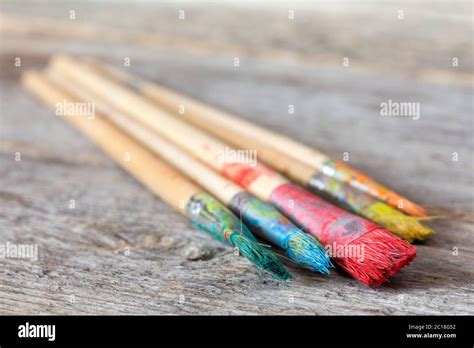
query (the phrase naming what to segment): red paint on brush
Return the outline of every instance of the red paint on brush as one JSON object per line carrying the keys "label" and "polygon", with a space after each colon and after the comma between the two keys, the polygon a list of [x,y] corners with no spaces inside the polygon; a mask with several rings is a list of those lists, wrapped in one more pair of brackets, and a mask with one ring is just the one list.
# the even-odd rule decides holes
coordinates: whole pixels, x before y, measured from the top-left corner
{"label": "red paint on brush", "polygon": [[272,175],[272,172],[260,166],[251,166],[247,164],[237,163],[229,163],[224,166],[221,171],[221,174],[226,177],[233,181],[242,187],[246,188],[250,186],[256,179],[262,175],[266,175],[268,176]]}
{"label": "red paint on brush", "polygon": [[407,242],[392,234],[383,228],[370,221],[341,209],[306,191],[292,184],[283,184],[273,191],[270,197],[270,202],[307,232],[319,239],[326,247],[330,248],[336,262],[356,279],[369,286],[377,286],[387,281],[389,277],[395,274],[416,256],[416,249]]}

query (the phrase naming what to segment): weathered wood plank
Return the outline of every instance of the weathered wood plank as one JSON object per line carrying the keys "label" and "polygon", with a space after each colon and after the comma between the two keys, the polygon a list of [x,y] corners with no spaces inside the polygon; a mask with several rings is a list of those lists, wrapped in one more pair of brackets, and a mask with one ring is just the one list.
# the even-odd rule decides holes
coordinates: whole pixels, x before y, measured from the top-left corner
{"label": "weathered wood plank", "polygon": [[[435,9],[434,16],[419,20],[436,28],[450,27],[454,34],[450,45],[443,47],[426,44],[407,60],[403,60],[410,44],[403,41],[411,32],[413,42],[435,42],[436,33],[400,27],[404,34],[398,37],[392,23],[381,19],[375,22],[391,39],[382,34],[371,36],[372,44],[390,42],[401,50],[398,56],[364,47],[357,51],[359,60],[369,68],[376,53],[384,69],[350,70],[331,62],[325,65],[276,60],[263,56],[249,54],[236,69],[232,64],[232,56],[225,52],[218,56],[213,53],[183,55],[181,51],[120,44],[106,46],[91,42],[69,42],[63,39],[35,39],[35,47],[28,35],[8,36],[2,33],[1,77],[0,202],[0,243],[34,244],[38,246],[39,260],[0,259],[0,314],[441,314],[473,314],[474,268],[473,188],[472,89],[464,84],[434,82],[410,76],[411,72],[427,67],[450,74],[443,64],[453,54],[472,61],[472,51],[457,48],[467,37],[465,17],[457,13],[445,17]],[[418,258],[388,285],[376,290],[363,287],[339,272],[323,277],[289,266],[298,279],[287,284],[280,284],[259,275],[244,259],[234,256],[231,250],[196,230],[185,220],[117,167],[86,139],[20,88],[17,78],[25,69],[44,66],[50,53],[56,50],[100,56],[111,63],[121,65],[124,56],[131,55],[132,71],[310,144],[337,158],[349,151],[351,163],[416,201],[446,213],[449,218],[432,222],[437,234],[418,247]],[[158,11],[161,20],[139,22],[141,28],[199,38],[215,32],[217,41],[232,41],[238,26],[225,9],[190,10],[185,28],[176,24],[173,6],[167,12]],[[340,28],[325,18],[326,12],[305,13],[303,18],[318,18],[321,32],[313,28],[313,37],[338,59],[346,54],[345,47],[326,38],[342,37],[365,16],[373,18],[394,8],[381,6],[373,12],[366,10],[352,18],[350,10],[343,19],[347,26]],[[421,102],[421,120],[380,117],[379,104],[387,99]],[[321,48],[304,41],[294,42],[301,32],[296,29],[287,33],[287,24],[284,20],[281,47],[298,51],[312,46],[315,57]],[[264,10],[238,8],[249,27],[257,26]],[[86,6],[90,21],[112,24],[114,20]],[[243,47],[258,47],[253,35],[244,32],[235,40]],[[44,15],[60,16],[67,6],[55,8],[43,6]],[[12,2],[2,2],[2,10],[19,14],[19,7]],[[262,29],[262,41],[274,45],[271,33]],[[399,76],[384,72],[396,64],[404,73]],[[355,43],[362,43],[369,34],[357,33]],[[22,56],[22,67],[14,68],[13,59]],[[288,104],[295,105],[295,115],[288,115]],[[138,6],[132,8],[138,14],[148,12]],[[464,73],[472,74],[472,66],[463,66]],[[188,31],[198,23],[201,33]],[[459,161],[452,162],[453,151],[459,153]],[[21,152],[21,162],[15,161],[15,152]],[[297,24],[299,28],[310,23],[308,19]],[[70,210],[69,203],[73,198],[76,206]],[[215,25],[225,29],[216,34]],[[24,7],[35,12],[39,7]]]}

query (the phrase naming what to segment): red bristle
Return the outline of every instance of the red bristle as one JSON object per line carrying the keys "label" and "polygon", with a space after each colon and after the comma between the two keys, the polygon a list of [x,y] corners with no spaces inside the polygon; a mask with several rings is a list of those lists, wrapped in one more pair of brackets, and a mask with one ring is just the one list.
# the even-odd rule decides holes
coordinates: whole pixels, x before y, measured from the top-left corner
{"label": "red bristle", "polygon": [[389,277],[397,273],[400,269],[413,260],[416,255],[416,248],[403,240],[382,229],[377,229],[364,234],[347,245],[349,247],[363,247],[364,253],[364,257],[362,261],[357,257],[352,257],[336,258],[338,264],[355,278],[368,286],[378,286],[387,281]]}
{"label": "red bristle", "polygon": [[368,286],[377,286],[387,281],[389,277],[397,273],[416,256],[416,249],[408,243],[372,222],[336,207],[299,187],[291,184],[283,184],[273,191],[270,197],[270,202],[274,205],[301,228],[319,239],[322,244],[334,251],[329,253],[340,266],[356,279]]}

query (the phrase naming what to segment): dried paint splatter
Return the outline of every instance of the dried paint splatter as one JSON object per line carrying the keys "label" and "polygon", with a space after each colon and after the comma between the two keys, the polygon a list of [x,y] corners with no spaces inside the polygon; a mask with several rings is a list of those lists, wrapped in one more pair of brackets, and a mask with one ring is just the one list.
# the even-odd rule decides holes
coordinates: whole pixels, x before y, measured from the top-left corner
{"label": "dried paint splatter", "polygon": [[230,179],[242,187],[247,188],[256,180],[263,175],[268,176],[274,176],[274,172],[264,167],[260,166],[251,166],[247,164],[237,163],[231,163],[224,165],[221,171],[222,175]]}

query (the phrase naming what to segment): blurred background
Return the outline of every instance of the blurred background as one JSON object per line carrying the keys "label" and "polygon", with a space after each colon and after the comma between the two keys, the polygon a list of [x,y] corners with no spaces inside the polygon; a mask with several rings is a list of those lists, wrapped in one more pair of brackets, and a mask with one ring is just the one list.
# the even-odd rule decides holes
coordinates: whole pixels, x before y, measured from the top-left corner
{"label": "blurred background", "polygon": [[[31,133],[35,127],[45,127],[45,123],[31,124],[31,110],[19,109],[23,95],[16,89],[18,76],[26,69],[44,65],[51,54],[60,52],[99,57],[121,68],[129,69],[148,79],[156,81],[310,144],[338,159],[348,151],[351,163],[404,194],[416,189],[414,200],[429,206],[439,205],[435,198],[443,190],[444,206],[466,208],[472,199],[451,196],[453,191],[462,191],[468,182],[463,172],[472,168],[472,162],[452,164],[453,151],[466,160],[472,153],[472,74],[473,70],[472,41],[472,2],[421,1],[391,2],[328,1],[302,2],[215,2],[87,1],[1,1],[1,79],[4,140],[31,136],[18,122],[27,122]],[[421,120],[380,117],[380,103],[390,100],[402,102],[421,103]],[[288,105],[294,105],[294,114],[288,115]],[[15,122],[7,122],[13,111]],[[430,187],[436,179],[436,192]]]}

